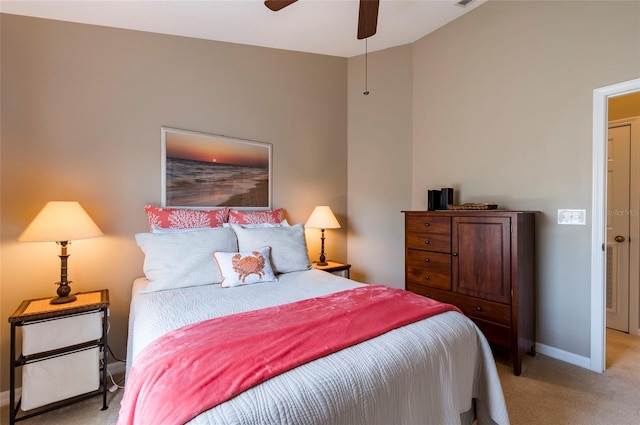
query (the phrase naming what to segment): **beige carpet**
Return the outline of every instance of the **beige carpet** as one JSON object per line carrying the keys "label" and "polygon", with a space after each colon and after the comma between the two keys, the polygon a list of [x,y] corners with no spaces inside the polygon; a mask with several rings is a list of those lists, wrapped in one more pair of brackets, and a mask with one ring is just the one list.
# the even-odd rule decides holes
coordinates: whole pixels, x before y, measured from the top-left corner
{"label": "beige carpet", "polygon": [[640,337],[632,336],[619,332],[607,330],[607,370],[602,375],[541,355],[534,357],[525,356],[521,377],[514,376],[509,361],[496,354],[498,369],[512,425],[547,424],[612,425],[640,425]]}
{"label": "beige carpet", "polygon": [[[31,418],[18,422],[17,425],[107,425],[115,425],[117,421],[119,408],[123,390],[119,389],[113,393],[108,393],[107,400],[109,408],[101,412],[102,404],[102,396],[96,397]],[[7,405],[1,408],[1,425],[9,424],[9,409]],[[113,377],[119,379],[118,375]]]}
{"label": "beige carpet", "polygon": [[[521,377],[513,376],[510,360],[496,352],[496,360],[512,425],[558,425],[562,424],[591,425],[640,425],[640,338],[613,331],[607,331],[607,371],[602,375],[541,355],[534,357],[525,356]],[[18,423],[28,425],[111,425],[116,424],[122,390],[109,394],[109,409],[100,412],[101,401],[99,397]],[[2,424],[8,423],[8,406],[1,409]]]}

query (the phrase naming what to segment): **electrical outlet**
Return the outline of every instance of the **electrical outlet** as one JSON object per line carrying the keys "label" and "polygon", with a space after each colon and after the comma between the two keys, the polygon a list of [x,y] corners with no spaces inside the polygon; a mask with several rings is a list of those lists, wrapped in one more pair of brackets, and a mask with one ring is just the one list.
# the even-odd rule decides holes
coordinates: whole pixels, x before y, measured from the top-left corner
{"label": "electrical outlet", "polygon": [[558,224],[571,225],[586,225],[586,209],[558,209]]}

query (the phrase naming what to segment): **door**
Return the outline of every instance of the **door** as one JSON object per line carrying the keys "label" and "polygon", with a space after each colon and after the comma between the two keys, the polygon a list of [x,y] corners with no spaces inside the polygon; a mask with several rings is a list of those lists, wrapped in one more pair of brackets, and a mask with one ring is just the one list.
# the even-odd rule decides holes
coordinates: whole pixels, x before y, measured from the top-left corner
{"label": "door", "polygon": [[502,303],[510,303],[511,297],[511,232],[511,223],[509,217],[453,217],[452,244],[452,290],[459,293]]}
{"label": "door", "polygon": [[625,332],[629,331],[629,258],[630,212],[630,163],[631,129],[630,125],[608,128],[607,189],[607,211],[606,282],[606,327]]}

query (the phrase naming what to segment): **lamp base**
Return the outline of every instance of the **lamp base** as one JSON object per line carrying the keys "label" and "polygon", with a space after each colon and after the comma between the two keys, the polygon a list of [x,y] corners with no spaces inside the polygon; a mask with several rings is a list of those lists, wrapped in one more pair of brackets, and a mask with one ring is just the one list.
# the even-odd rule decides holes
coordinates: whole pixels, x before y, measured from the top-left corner
{"label": "lamp base", "polygon": [[324,229],[321,229],[321,250],[319,260],[316,265],[322,266],[326,266],[329,264],[326,262],[326,258],[324,248],[324,243],[325,239],[324,234]]}
{"label": "lamp base", "polygon": [[78,298],[74,295],[68,295],[66,296],[61,296],[54,298],[50,300],[50,304],[55,305],[59,304],[63,304],[75,301]]}
{"label": "lamp base", "polygon": [[[71,294],[71,289],[69,285],[71,282],[66,280],[66,261],[63,261],[62,276],[61,282],[55,282],[58,286],[57,293],[58,297],[55,298],[50,301],[50,304],[63,304],[75,301],[77,298],[75,295]],[[66,254],[64,260],[66,260]]]}

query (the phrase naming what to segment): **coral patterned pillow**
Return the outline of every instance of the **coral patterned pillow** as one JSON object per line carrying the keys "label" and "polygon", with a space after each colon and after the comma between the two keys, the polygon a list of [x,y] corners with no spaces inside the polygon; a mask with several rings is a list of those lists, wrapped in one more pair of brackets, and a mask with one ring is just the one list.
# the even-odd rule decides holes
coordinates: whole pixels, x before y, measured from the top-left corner
{"label": "coral patterned pillow", "polygon": [[270,253],[271,249],[268,245],[253,251],[241,252],[214,252],[214,257],[220,270],[222,277],[221,287],[226,288],[252,284],[263,282],[277,281],[270,263]]}
{"label": "coral patterned pillow", "polygon": [[149,230],[156,233],[162,229],[186,229],[221,227],[228,220],[229,208],[224,208],[209,210],[198,210],[183,208],[164,208],[152,205],[145,205],[145,212],[147,216],[149,224]]}
{"label": "coral patterned pillow", "polygon": [[230,210],[229,215],[228,222],[234,224],[257,224],[261,223],[278,224],[284,221],[284,208],[280,208],[272,211],[250,211]]}

